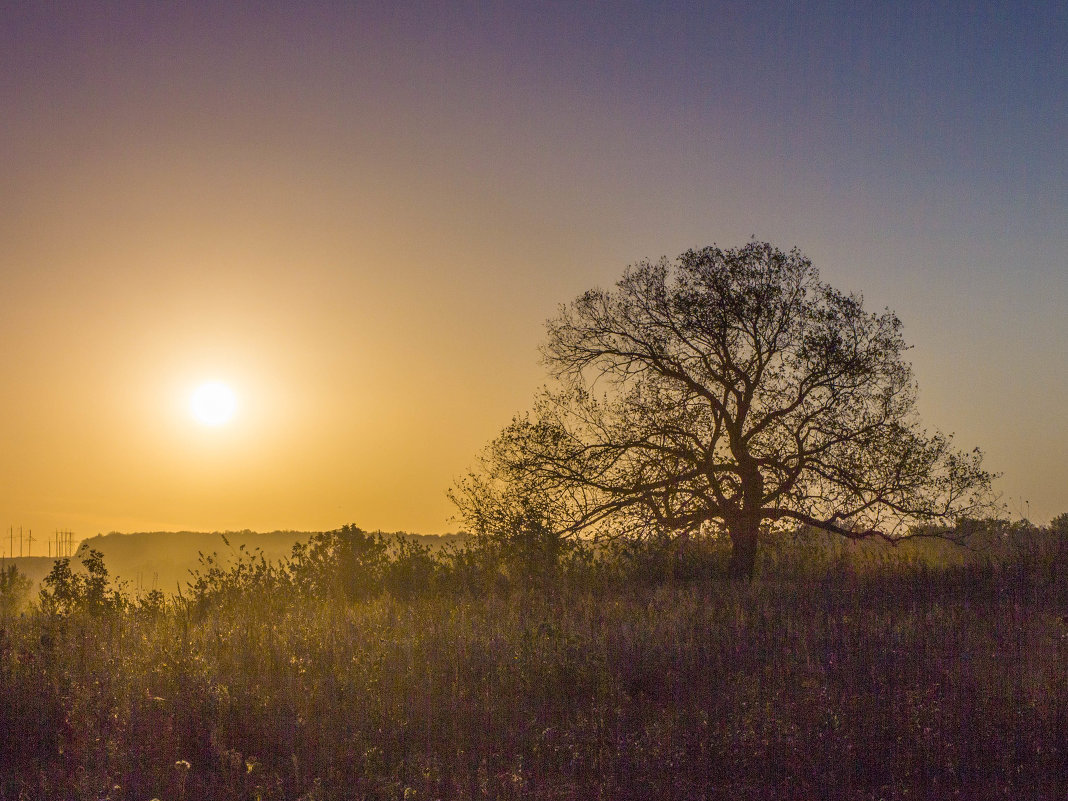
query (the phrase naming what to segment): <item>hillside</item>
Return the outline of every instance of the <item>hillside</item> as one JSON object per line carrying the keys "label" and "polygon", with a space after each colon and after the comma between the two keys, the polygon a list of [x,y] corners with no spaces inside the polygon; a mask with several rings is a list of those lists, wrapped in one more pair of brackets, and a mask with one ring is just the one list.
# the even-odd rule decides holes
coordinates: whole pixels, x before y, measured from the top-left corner
{"label": "hillside", "polygon": [[[190,572],[199,568],[201,555],[217,554],[224,562],[238,555],[242,547],[247,551],[260,551],[267,560],[276,561],[289,556],[295,543],[308,540],[314,532],[294,531],[278,531],[263,533],[244,530],[233,532],[160,532],[112,533],[97,535],[83,540],[72,561],[77,565],[80,557],[91,549],[101,551],[110,575],[127,584],[128,591],[136,596],[153,589],[159,589],[169,595],[185,589],[190,577]],[[3,561],[15,564],[22,573],[38,584],[49,572],[55,560],[47,557],[22,557]],[[423,535],[403,532],[382,533],[387,537],[407,537],[433,547],[461,541],[465,534]]]}

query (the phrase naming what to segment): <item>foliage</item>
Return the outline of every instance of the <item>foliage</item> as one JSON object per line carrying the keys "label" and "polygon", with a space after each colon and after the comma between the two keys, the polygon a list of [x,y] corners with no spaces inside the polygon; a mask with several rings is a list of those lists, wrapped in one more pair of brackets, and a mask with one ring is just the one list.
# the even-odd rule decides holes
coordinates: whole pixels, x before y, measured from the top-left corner
{"label": "foliage", "polygon": [[907,536],[910,526],[948,520],[987,509],[990,474],[983,470],[978,449],[964,455],[953,448],[951,436],[923,431],[915,419],[915,388],[898,319],[891,311],[869,315],[858,295],[846,295],[820,281],[816,268],[796,250],[786,254],[768,244],[753,242],[735,251],[712,247],[685,253],[673,264],[644,262],[628,269],[613,291],[590,290],[548,322],[543,357],[555,384],[539,397],[531,414],[517,417],[489,447],[478,468],[454,487],[452,496],[466,525],[513,538],[523,531],[522,516],[530,512],[556,536],[585,530],[609,537],[699,536],[711,530],[726,531],[733,545],[731,575],[753,577],[759,531],[789,531],[803,524],[851,538]]}
{"label": "foliage", "polygon": [[46,612],[52,614],[69,614],[81,612],[96,616],[119,613],[127,608],[129,600],[125,592],[125,584],[121,582],[113,584],[100,551],[91,549],[80,558],[83,570],[79,571],[72,570],[70,558],[57,559],[50,573],[43,580],[40,595],[40,606]]}
{"label": "foliage", "polygon": [[353,600],[365,598],[377,593],[381,585],[388,544],[381,535],[368,533],[353,525],[347,525],[338,530],[314,534],[307,543],[298,543],[293,547],[292,556],[286,566],[296,589],[301,592],[317,596]]}
{"label": "foliage", "polygon": [[[283,566],[267,560],[261,551],[247,549],[243,543],[236,549],[232,548],[229,559],[224,559],[216,553],[200,555],[201,568],[192,572],[187,602],[198,611],[205,612],[210,608],[230,603],[250,601],[254,603],[271,599],[283,599],[290,586],[290,578]],[[229,540],[222,535],[223,542],[229,547]]]}
{"label": "foliage", "polygon": [[566,515],[553,495],[541,492],[518,478],[509,459],[499,451],[488,451],[481,459],[480,469],[460,480],[448,493],[465,524],[484,543],[493,547],[512,564],[513,569],[532,577],[544,577],[553,573],[562,555],[567,549],[566,532],[559,521]]}
{"label": "foliage", "polygon": [[12,564],[5,567],[0,565],[0,615],[8,615],[20,611],[28,598],[32,587],[32,582],[28,577],[19,572],[16,566]]}
{"label": "foliage", "polygon": [[152,589],[139,598],[135,606],[139,612],[150,615],[155,615],[164,612],[167,606],[167,597],[160,589]]}
{"label": "foliage", "polygon": [[442,579],[443,566],[429,546],[404,537],[398,537],[391,542],[386,553],[386,559],[382,574],[382,588],[395,598],[406,599],[435,594],[438,590]]}

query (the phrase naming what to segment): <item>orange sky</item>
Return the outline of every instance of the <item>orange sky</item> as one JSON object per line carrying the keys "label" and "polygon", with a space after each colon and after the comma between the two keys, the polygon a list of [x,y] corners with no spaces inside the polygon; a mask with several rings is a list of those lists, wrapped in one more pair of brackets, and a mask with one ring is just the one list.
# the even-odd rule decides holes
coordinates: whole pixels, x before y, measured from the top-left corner
{"label": "orange sky", "polygon": [[[616,280],[628,263],[709,244],[742,245],[752,235],[810,255],[828,282],[898,311],[911,344],[925,422],[985,449],[1011,511],[1041,522],[1068,509],[1068,328],[1064,20],[1029,11],[1018,19],[891,16],[876,6],[797,17],[739,5],[642,11],[639,6],[467,9],[401,4],[354,11],[348,4],[310,3],[287,12],[220,7],[214,11],[121,4],[0,10],[0,337],[0,525],[88,535],[112,530],[332,528],[343,524],[434,533],[455,529],[445,491],[512,414],[526,407],[543,378],[536,354],[544,320],[581,291]],[[192,388],[209,378],[231,382],[242,402],[233,423],[214,430],[196,425],[185,407]]]}

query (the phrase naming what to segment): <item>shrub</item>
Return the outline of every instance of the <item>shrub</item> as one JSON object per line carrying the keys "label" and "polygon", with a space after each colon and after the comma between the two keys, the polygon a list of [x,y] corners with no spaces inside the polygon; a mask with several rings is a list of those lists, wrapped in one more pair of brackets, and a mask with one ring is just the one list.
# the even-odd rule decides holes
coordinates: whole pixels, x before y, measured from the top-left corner
{"label": "shrub", "polygon": [[308,542],[294,545],[291,557],[284,566],[296,590],[306,595],[335,599],[358,600],[372,597],[381,591],[388,546],[381,534],[370,534],[353,525],[345,525],[341,529],[313,534]]}
{"label": "shrub", "polygon": [[32,582],[28,577],[19,572],[16,566],[13,564],[0,569],[0,615],[6,615],[17,613],[24,606],[32,587]]}
{"label": "shrub", "polygon": [[81,612],[96,616],[124,611],[130,603],[125,591],[125,583],[119,581],[113,586],[101,552],[96,550],[91,550],[80,559],[85,572],[72,570],[69,558],[58,559],[49,574],[43,579],[40,600],[42,610],[51,614],[67,614]]}
{"label": "shrub", "polygon": [[193,571],[189,585],[191,596],[188,601],[196,610],[203,611],[211,606],[243,599],[254,598],[262,600],[270,597],[278,601],[284,600],[290,587],[290,577],[285,567],[268,561],[260,549],[248,550],[243,544],[235,550],[224,535],[223,542],[231,548],[232,558],[226,561],[216,553],[208,555],[200,554],[201,570]]}
{"label": "shrub", "polygon": [[395,539],[389,546],[383,568],[383,588],[395,597],[405,599],[432,594],[438,589],[439,578],[445,567],[428,546],[402,536]]}

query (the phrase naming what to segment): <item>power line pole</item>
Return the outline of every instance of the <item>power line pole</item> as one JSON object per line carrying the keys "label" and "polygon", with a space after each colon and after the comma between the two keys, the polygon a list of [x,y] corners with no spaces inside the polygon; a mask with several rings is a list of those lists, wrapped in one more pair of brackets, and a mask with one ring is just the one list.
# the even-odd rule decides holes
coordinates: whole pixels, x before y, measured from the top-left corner
{"label": "power line pole", "polygon": [[28,530],[27,545],[27,556],[32,556],[32,543],[34,539],[32,535],[32,529]]}

